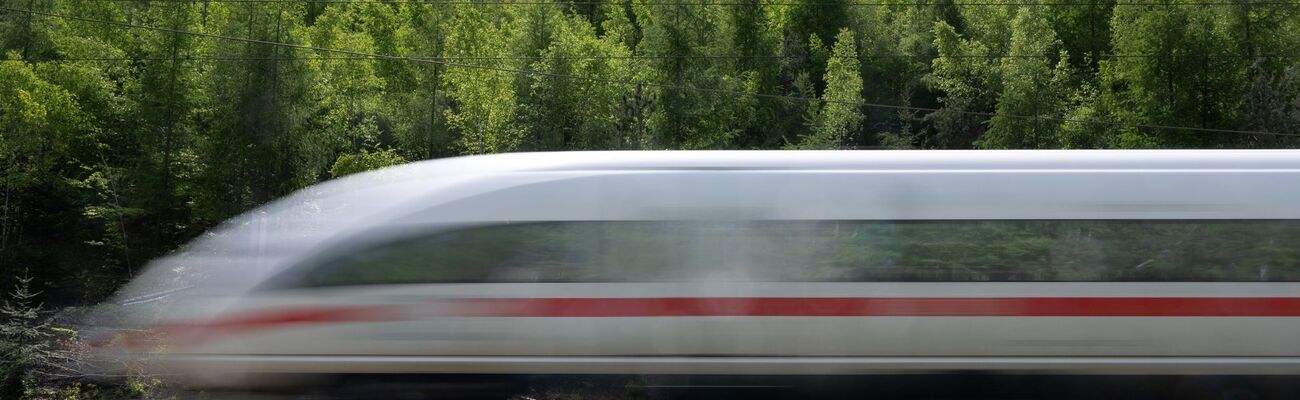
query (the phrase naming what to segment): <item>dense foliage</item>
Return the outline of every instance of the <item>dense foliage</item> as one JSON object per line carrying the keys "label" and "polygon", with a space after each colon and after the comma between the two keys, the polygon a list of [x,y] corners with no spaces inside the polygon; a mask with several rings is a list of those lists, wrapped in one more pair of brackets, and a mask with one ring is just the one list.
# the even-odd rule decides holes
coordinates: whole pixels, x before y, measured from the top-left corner
{"label": "dense foliage", "polygon": [[775,3],[752,0],[673,2],[640,1],[448,1],[14,0],[0,5],[0,287],[10,287],[19,271],[29,271],[46,304],[100,301],[143,263],[236,213],[323,179],[406,161],[466,154],[536,150],[602,149],[1291,147],[1300,128],[1300,4],[1161,0],[1157,2],[1007,2],[795,0]]}

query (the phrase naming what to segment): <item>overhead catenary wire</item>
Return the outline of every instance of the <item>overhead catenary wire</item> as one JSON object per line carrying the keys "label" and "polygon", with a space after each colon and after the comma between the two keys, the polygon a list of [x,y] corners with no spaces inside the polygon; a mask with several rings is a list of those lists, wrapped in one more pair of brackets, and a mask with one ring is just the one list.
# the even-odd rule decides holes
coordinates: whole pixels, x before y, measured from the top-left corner
{"label": "overhead catenary wire", "polygon": [[[864,7],[952,6],[1049,6],[1072,7],[1123,6],[1240,6],[1299,5],[1300,2],[1290,1],[1198,1],[1192,2],[1146,1],[1115,2],[1110,4],[1091,2],[1008,2],[986,1],[945,3],[924,1],[916,2],[772,2],[760,0],[756,2],[668,2],[658,1],[640,2],[633,0],[630,5],[665,7],[665,6],[799,6],[830,7],[839,6]],[[524,0],[519,1],[485,0],[478,1],[472,0],[151,0],[157,2],[180,3],[234,3],[271,4],[385,4],[398,5],[403,4],[426,5],[527,5],[531,6],[600,5],[612,3],[601,1],[574,1],[568,2]],[[101,0],[99,1],[130,2],[141,0]]]}
{"label": "overhead catenary wire", "polygon": [[1008,118],[1024,120],[1046,120],[1062,122],[1112,126],[1122,126],[1139,128],[1179,130],[1198,132],[1300,137],[1300,133],[1292,133],[1195,127],[1068,118],[1034,115],[1020,115],[874,103],[867,102],[748,92],[724,89],[695,87],[686,85],[650,82],[643,82],[606,78],[581,76],[538,71],[436,60],[411,58],[407,57],[281,42],[144,25],[115,21],[81,17],[0,6],[0,10],[22,12],[53,18],[110,25],[137,29],[152,30],[192,36],[321,52],[382,59],[403,60],[453,67],[517,74],[521,74],[613,84],[648,87],[781,100],[791,100],[842,104],[862,107],[908,111],[950,112],[965,115]]}
{"label": "overhead catenary wire", "polygon": [[[579,56],[403,56],[395,59],[385,59],[368,56],[320,56],[298,57],[250,57],[228,56],[187,56],[174,57],[62,57],[38,60],[42,62],[77,61],[261,61],[277,60],[282,61],[317,60],[332,61],[362,60],[367,61],[458,60],[619,60],[673,59],[784,59],[790,56],[770,55],[675,55]],[[1192,59],[1225,59],[1300,58],[1300,54],[1221,55],[1172,54],[1168,55],[1136,54],[1099,54],[1097,58]],[[936,54],[874,54],[857,57],[825,56],[831,58],[904,58],[927,59],[956,58],[987,59],[1030,59],[1055,58],[1048,55],[1002,55],[994,54],[984,55]]]}

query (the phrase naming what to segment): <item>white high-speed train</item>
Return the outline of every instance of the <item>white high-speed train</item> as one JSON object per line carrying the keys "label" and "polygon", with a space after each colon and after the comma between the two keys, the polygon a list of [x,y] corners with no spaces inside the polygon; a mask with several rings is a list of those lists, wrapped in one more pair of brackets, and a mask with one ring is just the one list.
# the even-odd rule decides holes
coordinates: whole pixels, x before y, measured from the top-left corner
{"label": "white high-speed train", "polygon": [[104,336],[96,346],[170,371],[233,381],[268,373],[842,374],[966,370],[1125,374],[1287,374],[1300,372],[1300,151],[901,151],[893,152],[585,152],[490,155],[415,163],[321,183],[238,218],[157,262],[119,295],[119,311],[144,330]]}

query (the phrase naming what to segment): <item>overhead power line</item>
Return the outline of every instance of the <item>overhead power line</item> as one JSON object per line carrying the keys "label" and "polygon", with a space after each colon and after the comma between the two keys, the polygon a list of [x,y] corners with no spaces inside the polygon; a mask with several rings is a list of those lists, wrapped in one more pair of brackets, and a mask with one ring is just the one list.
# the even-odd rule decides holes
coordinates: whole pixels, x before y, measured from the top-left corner
{"label": "overhead power line", "polygon": [[831,103],[873,108],[914,111],[948,112],[965,115],[1010,118],[1024,120],[1041,120],[1098,125],[1177,130],[1199,132],[1300,137],[1300,134],[1262,131],[1208,128],[1067,118],[1033,115],[1018,115],[875,103],[760,93],[752,93],[734,90],[711,88],[700,88],[687,85],[632,81],[606,78],[582,76],[472,64],[371,53],[223,35],[97,19],[4,7],[0,10],[25,12],[46,17],[139,29],[151,30],[216,39],[354,56],[435,64],[445,66],[517,74],[524,74],[554,78],[582,80],[612,84],[658,88],[761,98]]}
{"label": "overhead power line", "polygon": [[[844,6],[858,7],[959,6],[1051,6],[1074,7],[1126,6],[1258,6],[1281,5],[1300,5],[1300,2],[1288,1],[1209,1],[1187,2],[1148,1],[1104,3],[1094,2],[957,2],[951,3],[935,2],[769,2],[761,0],[757,2],[666,2],[658,1],[640,2],[633,0],[631,4],[643,6],[732,6],[736,7],[769,6],[810,6],[821,7]],[[573,1],[569,2],[524,0],[519,1],[487,0],[478,1],[470,0],[151,0],[155,2],[186,3],[243,3],[266,4],[354,4],[477,5],[558,5],[599,5],[612,3],[599,1]],[[142,0],[102,0],[100,1],[130,2]]]}
{"label": "overhead power line", "polygon": [[[535,60],[552,59],[575,60],[602,60],[693,59],[781,59],[790,57],[775,55],[684,55],[679,56],[657,55],[629,55],[627,56],[402,56],[396,59],[385,59],[368,56],[322,56],[300,57],[258,57],[212,56],[146,57],[63,57],[39,60],[39,62],[84,61],[268,61],[333,60],[344,61],[351,60],[374,61],[448,60],[452,61],[467,60]],[[1298,54],[1224,55],[1203,55],[1187,54],[1165,55],[1137,54],[1101,54],[1098,58],[1217,59],[1300,58]],[[925,59],[958,58],[985,59],[1027,59],[1056,58],[1047,55],[963,55],[921,54],[917,55],[901,54],[875,54],[862,57],[827,56],[833,58],[906,58]]]}

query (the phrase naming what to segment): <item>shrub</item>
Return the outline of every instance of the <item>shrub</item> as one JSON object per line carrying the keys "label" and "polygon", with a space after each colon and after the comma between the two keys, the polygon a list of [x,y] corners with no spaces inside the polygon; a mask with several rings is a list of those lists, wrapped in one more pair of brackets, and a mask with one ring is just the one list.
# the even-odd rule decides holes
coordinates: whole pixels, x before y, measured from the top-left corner
{"label": "shrub", "polygon": [[50,339],[53,334],[50,326],[41,317],[40,313],[42,306],[32,300],[40,293],[30,291],[30,277],[21,277],[0,308],[0,398],[22,398],[26,387],[32,386],[35,380],[38,366],[47,364],[50,355],[49,346]]}

